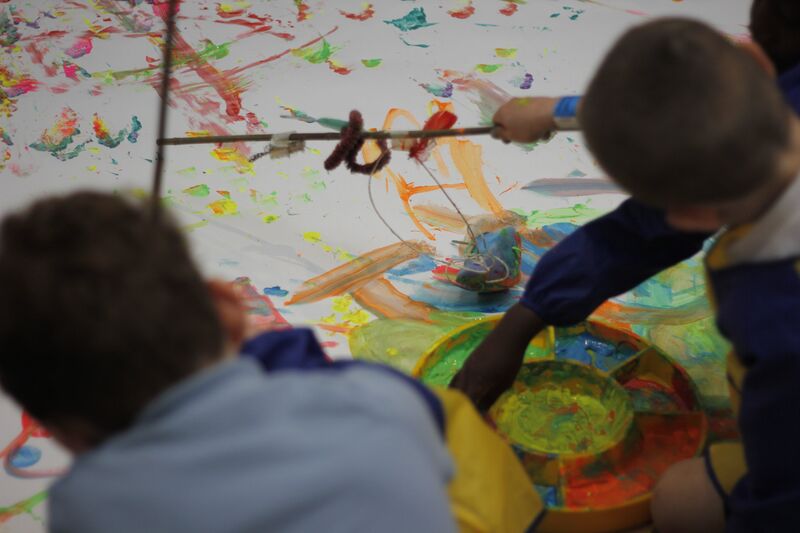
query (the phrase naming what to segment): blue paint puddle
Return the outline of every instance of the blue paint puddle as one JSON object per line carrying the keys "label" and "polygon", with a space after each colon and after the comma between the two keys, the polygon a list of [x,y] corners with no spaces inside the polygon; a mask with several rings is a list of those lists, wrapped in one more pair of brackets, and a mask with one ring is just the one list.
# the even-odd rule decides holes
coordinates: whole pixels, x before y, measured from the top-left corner
{"label": "blue paint puddle", "polygon": [[617,345],[585,332],[578,335],[564,335],[557,332],[555,346],[556,359],[573,361],[597,368],[602,371],[610,370],[635,355],[636,351],[633,347],[626,345]]}
{"label": "blue paint puddle", "polygon": [[542,500],[546,508],[561,507],[563,504],[559,496],[557,488],[553,486],[540,485],[534,484],[534,486]]}
{"label": "blue paint puddle", "polygon": [[25,445],[18,450],[11,459],[10,461],[13,466],[17,468],[26,468],[35,465],[41,459],[42,453],[40,449],[34,446],[29,445]]}
{"label": "blue paint puddle", "polygon": [[263,289],[263,294],[267,296],[283,297],[288,295],[289,291],[285,290],[278,286],[272,287],[267,287]]}

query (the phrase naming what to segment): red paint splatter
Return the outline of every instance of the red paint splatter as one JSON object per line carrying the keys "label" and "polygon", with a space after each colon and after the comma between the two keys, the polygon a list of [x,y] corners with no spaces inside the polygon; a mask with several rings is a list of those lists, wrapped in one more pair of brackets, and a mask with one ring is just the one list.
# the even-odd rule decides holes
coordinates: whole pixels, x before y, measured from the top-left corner
{"label": "red paint splatter", "polygon": [[224,10],[222,4],[217,3],[216,12],[219,17],[224,18],[231,18],[244,15],[245,11],[244,9],[235,10],[229,11]]}
{"label": "red paint splatter", "polygon": [[[153,0],[153,13],[160,18],[166,20],[169,10],[170,0]],[[176,10],[176,14],[180,12],[180,8],[181,0],[176,0],[175,8]]]}
{"label": "red paint splatter", "polygon": [[294,35],[284,32],[278,32],[272,31],[274,19],[268,15],[262,16],[250,13],[245,18],[241,18],[229,20],[218,20],[215,22],[222,24],[231,24],[244,26],[250,28],[250,32],[237,36],[239,38],[243,38],[250,35],[261,33],[266,33],[290,41],[294,39]]}
{"label": "red paint splatter", "polygon": [[[446,110],[442,110],[433,114],[426,122],[423,128],[425,130],[432,130],[449,129],[454,125],[457,120],[457,116]],[[423,157],[431,139],[424,138],[416,141],[409,151],[409,157],[418,160]]]}
{"label": "red paint splatter", "polygon": [[363,21],[367,20],[373,17],[375,13],[374,9],[372,4],[368,4],[363,11],[359,13],[351,13],[340,10],[340,13],[344,16],[349,19]]}
{"label": "red paint splatter", "polygon": [[23,431],[32,428],[31,431],[30,436],[35,437],[39,437],[46,438],[51,436],[49,432],[46,430],[36,421],[25,412],[23,412],[21,416],[21,422]]}
{"label": "red paint splatter", "polygon": [[349,68],[339,64],[331,60],[330,59],[327,63],[330,69],[334,72],[341,75],[345,75],[349,74],[353,71]]}
{"label": "red paint splatter", "polygon": [[466,6],[461,9],[448,11],[448,13],[451,17],[461,19],[467,19],[475,13],[475,9],[472,5],[472,1],[470,0]]}
{"label": "red paint splatter", "polygon": [[637,428],[631,433],[628,441],[599,456],[576,459],[565,463],[562,473],[565,506],[569,508],[587,508],[600,509],[619,505],[650,492],[657,480],[666,469],[677,462],[695,456],[704,444],[707,428],[707,420],[701,412],[670,416],[638,414],[635,423]]}
{"label": "red paint splatter", "polygon": [[301,22],[309,18],[309,6],[301,0],[295,0],[295,4],[298,9],[297,18],[297,22]]}
{"label": "red paint splatter", "polygon": [[499,10],[500,13],[506,16],[511,16],[516,13],[518,9],[518,5],[516,3],[512,2],[507,2],[505,7]]}

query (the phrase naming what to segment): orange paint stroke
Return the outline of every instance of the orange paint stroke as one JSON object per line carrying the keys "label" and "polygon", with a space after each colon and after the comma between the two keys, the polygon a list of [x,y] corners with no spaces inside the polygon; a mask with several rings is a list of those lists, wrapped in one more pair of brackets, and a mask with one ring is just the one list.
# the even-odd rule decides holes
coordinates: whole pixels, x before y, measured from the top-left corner
{"label": "orange paint stroke", "polygon": [[424,303],[415,301],[400,291],[389,281],[382,277],[371,281],[352,293],[353,297],[358,304],[373,314],[382,318],[395,319],[410,319],[430,322],[430,315],[435,309]]}
{"label": "orange paint stroke", "polygon": [[483,163],[481,146],[468,140],[449,139],[444,143],[449,144],[451,157],[456,167],[463,178],[470,196],[477,202],[480,207],[487,211],[497,214],[504,212],[503,207],[489,189],[482,170]]}
{"label": "orange paint stroke", "polygon": [[331,297],[354,291],[394,267],[419,256],[418,251],[428,254],[434,254],[434,249],[425,242],[412,242],[413,249],[401,243],[397,243],[373,250],[321,275],[304,282],[303,288],[295,293],[285,304],[290,305],[316,302]]}

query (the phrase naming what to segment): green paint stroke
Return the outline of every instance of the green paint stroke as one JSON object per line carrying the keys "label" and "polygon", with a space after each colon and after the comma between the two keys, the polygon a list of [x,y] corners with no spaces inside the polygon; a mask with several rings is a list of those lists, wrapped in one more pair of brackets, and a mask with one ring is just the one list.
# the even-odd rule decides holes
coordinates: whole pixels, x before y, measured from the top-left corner
{"label": "green paint stroke", "polygon": [[517,48],[495,48],[495,56],[502,58],[515,58],[517,54]]}
{"label": "green paint stroke", "polygon": [[412,9],[409,13],[402,17],[397,19],[388,20],[384,20],[385,23],[392,25],[404,32],[411,31],[434,25],[436,23],[428,23],[424,9],[421,7],[417,7]]}
{"label": "green paint stroke", "polygon": [[474,70],[484,73],[494,73],[502,67],[502,64],[477,64]]}
{"label": "green paint stroke", "polygon": [[543,211],[537,210],[527,211],[520,209],[512,209],[513,212],[526,218],[526,223],[528,227],[535,228],[539,228],[546,225],[563,222],[576,223],[584,222],[595,218],[603,214],[603,210],[592,208],[585,204],[578,203],[570,207],[552,209]]}
{"label": "green paint stroke", "polygon": [[13,517],[24,513],[31,514],[33,513],[34,508],[44,502],[47,497],[47,491],[42,491],[34,495],[11,506],[4,507],[0,507],[0,523],[4,522]]}
{"label": "green paint stroke", "polygon": [[375,68],[381,65],[382,61],[382,59],[378,58],[374,58],[376,59],[362,59],[361,61],[364,66],[368,68]]}
{"label": "green paint stroke", "polygon": [[184,189],[183,192],[189,195],[196,197],[205,197],[209,196],[210,192],[209,186],[205,184],[200,184]]}
{"label": "green paint stroke", "polygon": [[293,55],[306,61],[313,64],[318,64],[326,62],[340,49],[332,46],[327,40],[323,39],[321,42],[316,44],[297,49],[292,51]]}

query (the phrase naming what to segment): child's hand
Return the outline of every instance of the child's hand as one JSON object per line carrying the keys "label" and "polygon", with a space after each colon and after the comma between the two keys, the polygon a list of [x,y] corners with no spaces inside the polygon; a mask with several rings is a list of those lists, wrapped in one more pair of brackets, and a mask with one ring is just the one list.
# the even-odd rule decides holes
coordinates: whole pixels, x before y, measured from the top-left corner
{"label": "child's hand", "polygon": [[496,138],[500,139],[507,143],[512,142],[530,143],[544,139],[557,128],[553,118],[553,111],[558,101],[558,98],[540,97],[524,98],[514,98],[500,107],[493,119],[496,127],[492,135]]}

